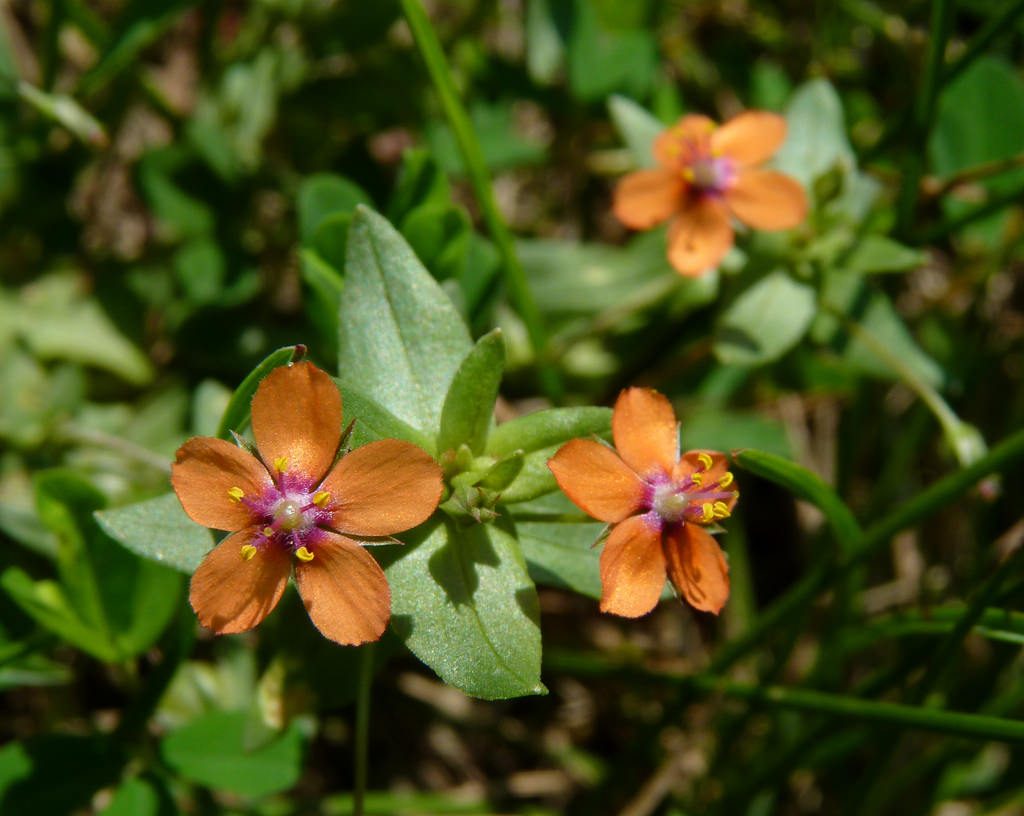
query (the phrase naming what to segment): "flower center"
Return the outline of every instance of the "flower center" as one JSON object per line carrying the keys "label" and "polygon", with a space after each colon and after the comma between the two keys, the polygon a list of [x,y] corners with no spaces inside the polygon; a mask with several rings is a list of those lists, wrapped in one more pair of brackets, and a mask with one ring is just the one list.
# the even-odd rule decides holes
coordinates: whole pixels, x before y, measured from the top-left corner
{"label": "flower center", "polygon": [[722,193],[729,187],[733,180],[735,173],[732,160],[722,157],[702,156],[693,160],[684,171],[684,175],[695,188],[707,192]]}
{"label": "flower center", "polygon": [[682,519],[690,502],[686,494],[679,491],[679,487],[674,482],[668,481],[655,486],[651,503],[651,508],[666,522],[676,522]]}
{"label": "flower center", "polygon": [[278,530],[285,532],[293,532],[304,526],[306,521],[302,508],[296,501],[287,499],[279,503],[273,514],[274,527]]}

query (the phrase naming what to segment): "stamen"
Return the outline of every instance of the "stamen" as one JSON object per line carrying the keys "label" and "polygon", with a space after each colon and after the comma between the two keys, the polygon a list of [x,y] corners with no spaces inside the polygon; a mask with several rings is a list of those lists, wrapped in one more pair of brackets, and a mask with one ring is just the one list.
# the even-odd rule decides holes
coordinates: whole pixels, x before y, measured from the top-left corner
{"label": "stamen", "polygon": [[250,544],[242,546],[240,550],[241,558],[246,561],[250,560],[257,554],[257,548]]}
{"label": "stamen", "polygon": [[696,457],[698,461],[702,466],[701,470],[709,470],[714,464],[712,457],[708,454],[704,452],[700,452]]}
{"label": "stamen", "polygon": [[701,509],[702,511],[702,522],[710,522],[716,517],[712,503],[709,502],[702,505]]}
{"label": "stamen", "polygon": [[727,471],[718,481],[718,488],[725,488],[732,484],[734,480],[734,476],[731,471]]}
{"label": "stamen", "polygon": [[271,526],[267,526],[263,528],[262,532],[265,537],[269,538],[273,536],[275,531]]}
{"label": "stamen", "polygon": [[283,474],[286,470],[288,465],[288,458],[285,456],[281,456],[276,458],[274,462],[274,469]]}
{"label": "stamen", "polygon": [[723,501],[715,501],[712,506],[713,510],[713,514],[715,518],[722,519],[726,518],[731,514],[728,507]]}
{"label": "stamen", "polygon": [[703,475],[699,472],[694,472],[689,477],[691,482],[695,485],[699,487],[703,486]]}
{"label": "stamen", "polygon": [[304,546],[303,546],[294,551],[296,556],[302,561],[308,563],[314,559],[314,554]]}
{"label": "stamen", "polygon": [[229,488],[227,492],[230,499],[234,502],[240,502],[244,497],[244,492],[239,486],[234,486]]}
{"label": "stamen", "polygon": [[318,491],[313,498],[313,503],[317,506],[321,508],[327,505],[331,498],[331,494],[326,491]]}

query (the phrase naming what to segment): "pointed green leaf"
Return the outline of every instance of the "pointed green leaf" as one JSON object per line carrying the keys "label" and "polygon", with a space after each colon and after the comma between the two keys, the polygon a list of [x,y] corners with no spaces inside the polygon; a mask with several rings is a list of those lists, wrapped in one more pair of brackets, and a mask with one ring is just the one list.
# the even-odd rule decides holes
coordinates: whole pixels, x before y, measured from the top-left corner
{"label": "pointed green leaf", "polygon": [[740,295],[726,310],[721,317],[715,333],[714,351],[720,361],[727,364],[756,366],[779,358],[804,336],[816,312],[815,292],[811,287],[795,281],[783,272],[776,271],[763,278]]}
{"label": "pointed green leaf", "polygon": [[359,391],[411,426],[432,436],[437,432],[444,400],[455,371],[472,346],[469,334],[454,305],[397,232],[384,218],[366,207],[358,207],[354,215],[349,236],[344,288],[341,294],[339,329],[339,375],[343,384]]}
{"label": "pointed green leaf", "polygon": [[360,187],[346,178],[328,173],[310,175],[303,181],[298,190],[297,206],[300,236],[303,243],[309,243],[324,220],[339,214],[350,214],[358,204],[370,204],[371,200],[367,193]]}
{"label": "pointed green leaf", "polygon": [[442,452],[455,449],[461,444],[467,444],[472,451],[478,454],[483,451],[489,430],[493,423],[494,406],[503,371],[505,356],[505,345],[500,329],[496,329],[480,339],[462,362],[455,374],[443,405],[437,444],[437,451]]}
{"label": "pointed green leaf", "polygon": [[873,234],[869,234],[859,241],[842,263],[843,269],[848,272],[870,274],[905,271],[917,268],[924,264],[927,257],[923,251],[905,246],[885,236]]}
{"label": "pointed green leaf", "polygon": [[123,546],[138,555],[179,571],[191,574],[214,545],[210,531],[188,518],[175,494],[169,493],[156,498],[96,513],[96,519],[105,532]]}
{"label": "pointed green leaf", "polygon": [[648,167],[656,164],[653,152],[654,141],[659,134],[666,129],[666,125],[644,108],[629,98],[615,94],[608,100],[608,109],[613,122],[632,154],[637,166]]}
{"label": "pointed green leaf", "polygon": [[448,521],[421,528],[419,541],[410,538],[405,546],[379,549],[392,592],[392,629],[408,647],[446,682],[471,695],[491,700],[546,693],[540,679],[541,644],[537,595],[514,536],[492,524],[460,528]]}
{"label": "pointed green leaf", "polygon": [[847,169],[855,168],[854,154],[846,134],[842,103],[833,86],[825,79],[815,79],[801,85],[793,95],[785,111],[788,128],[786,140],[772,162],[775,167],[800,181],[806,188],[811,189],[815,179],[838,165]]}
{"label": "pointed green leaf", "polygon": [[164,738],[160,748],[164,760],[184,778],[218,790],[224,790],[250,797],[263,796],[292,787],[300,776],[302,759],[302,736],[298,723],[293,723],[279,736],[253,749],[247,749],[246,738],[250,717],[246,711],[214,711],[199,717]]}
{"label": "pointed green leaf", "polygon": [[436,452],[431,438],[399,419],[375,402],[352,388],[342,388],[344,424],[355,421],[349,445],[354,448],[359,447],[369,442],[384,439],[400,439],[415,444],[432,454]]}
{"label": "pointed green leaf", "polygon": [[547,461],[561,445],[573,438],[597,435],[604,436],[610,433],[611,411],[605,407],[580,407],[547,409],[523,416],[498,426],[490,436],[486,449],[487,454],[500,459],[520,450],[524,453],[523,466],[517,477],[502,493],[502,503],[512,503],[526,501],[555,490],[557,485],[547,466]]}
{"label": "pointed green leaf", "polygon": [[305,347],[296,345],[279,348],[270,354],[250,372],[234,392],[221,420],[217,435],[223,439],[230,439],[231,431],[241,432],[249,423],[251,402],[260,381],[275,368],[289,363],[301,357],[305,352]]}

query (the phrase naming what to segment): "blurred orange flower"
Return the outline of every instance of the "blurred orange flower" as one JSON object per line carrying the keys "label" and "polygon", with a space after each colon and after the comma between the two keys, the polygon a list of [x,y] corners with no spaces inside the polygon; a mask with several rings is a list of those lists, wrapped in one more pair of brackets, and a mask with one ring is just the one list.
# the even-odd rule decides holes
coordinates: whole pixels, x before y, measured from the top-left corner
{"label": "blurred orange flower", "polygon": [[765,111],[746,111],[719,127],[705,115],[684,115],[677,124],[661,133],[654,142],[654,152],[659,168],[638,171],[624,177],[615,188],[613,210],[619,220],[633,229],[648,229],[671,218],[668,240],[668,259],[675,269],[683,275],[695,276],[718,265],[735,240],[730,215],[758,230],[782,230],[794,227],[804,220],[808,205],[802,185],[786,175],[758,167],[777,151],[787,135],[785,118]]}
{"label": "blurred orange flower", "polygon": [[437,506],[443,486],[440,468],[426,452],[405,441],[383,440],[360,447],[335,462],[341,440],[342,398],[330,376],[310,363],[301,363],[273,370],[260,384],[252,401],[252,427],[258,456],[219,438],[193,437],[178,449],[170,479],[187,514],[199,524],[232,533],[208,554],[191,579],[190,601],[201,623],[218,634],[239,633],[258,626],[277,604],[285,590],[293,565],[297,587],[314,625],[326,638],[350,646],[380,638],[390,618],[390,590],[379,564],[361,545],[361,539],[386,537],[425,522]]}
{"label": "blurred orange flower", "polygon": [[600,558],[602,592],[600,610],[630,618],[644,615],[656,607],[667,577],[679,593],[696,609],[718,614],[729,595],[728,565],[718,543],[703,527],[729,516],[739,496],[723,454],[707,451],[690,451],[679,457],[678,427],[672,406],[664,396],[650,389],[628,388],[621,393],[613,410],[612,431],[617,452],[595,440],[575,439],[562,446],[548,464],[564,494],[587,514],[613,525]]}

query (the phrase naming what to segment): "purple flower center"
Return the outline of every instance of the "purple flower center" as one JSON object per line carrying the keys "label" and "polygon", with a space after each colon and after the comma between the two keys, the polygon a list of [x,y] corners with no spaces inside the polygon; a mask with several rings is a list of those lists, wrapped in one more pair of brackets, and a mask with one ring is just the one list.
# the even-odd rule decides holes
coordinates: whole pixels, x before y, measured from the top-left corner
{"label": "purple flower center", "polygon": [[253,513],[256,531],[252,539],[243,549],[243,557],[247,557],[246,552],[254,552],[269,547],[282,547],[304,561],[312,560],[314,547],[324,536],[332,518],[334,508],[331,494],[319,489],[313,481],[300,475],[286,472],[278,472],[277,483],[267,487],[259,496],[241,499]]}
{"label": "purple flower center", "polygon": [[726,157],[716,157],[706,155],[696,158],[690,162],[684,170],[684,175],[693,187],[702,192],[719,195],[725,192],[731,185],[735,179],[736,173],[734,162]]}
{"label": "purple flower center", "polygon": [[703,454],[708,459],[700,461],[700,466],[689,475],[679,480],[675,480],[665,473],[658,473],[648,478],[644,504],[650,515],[662,524],[674,524],[684,522],[707,524],[730,516],[730,501],[738,494],[732,484],[733,478],[729,471],[713,481],[708,474],[710,458]]}

